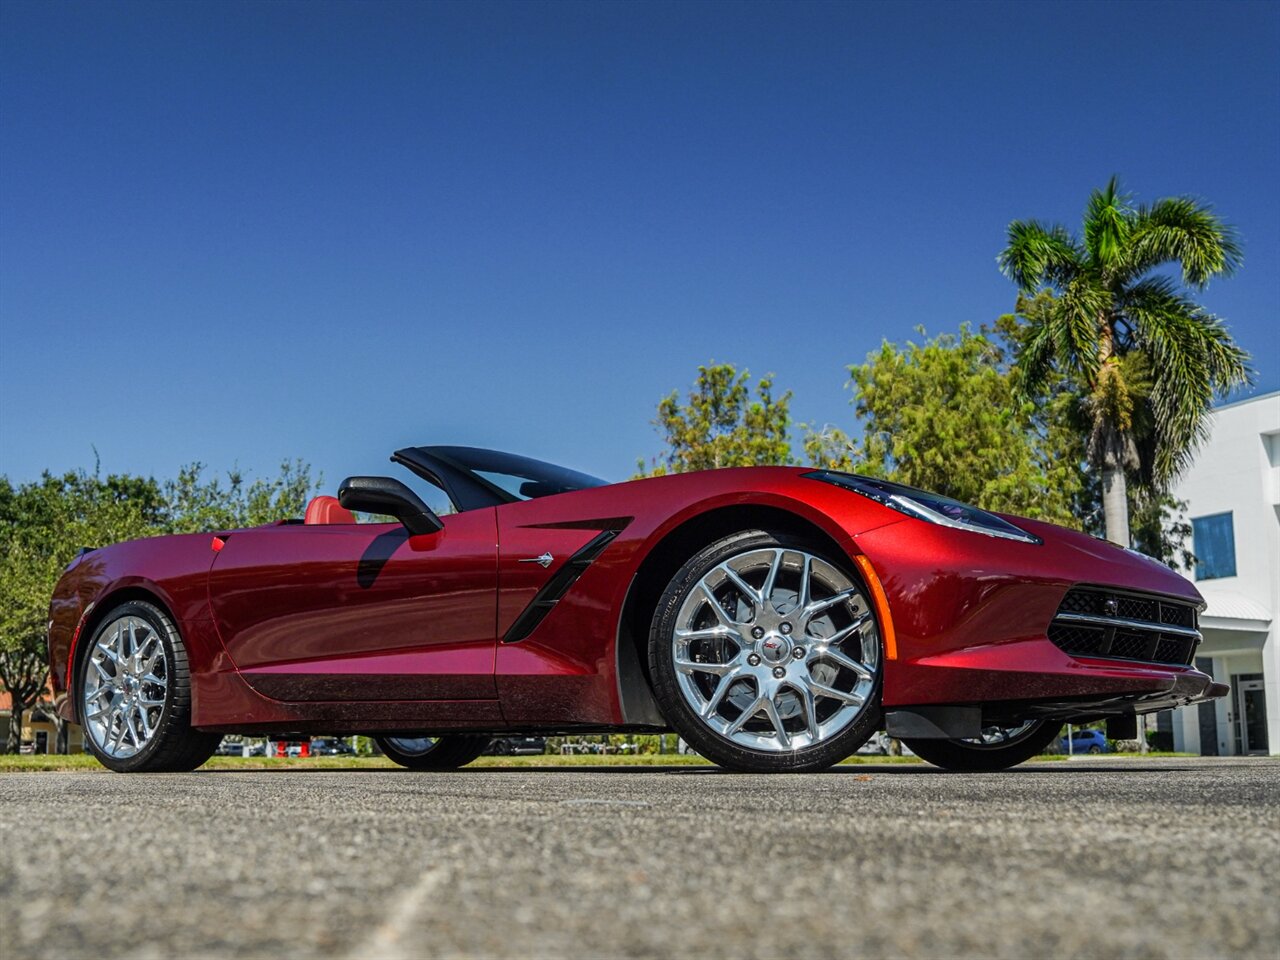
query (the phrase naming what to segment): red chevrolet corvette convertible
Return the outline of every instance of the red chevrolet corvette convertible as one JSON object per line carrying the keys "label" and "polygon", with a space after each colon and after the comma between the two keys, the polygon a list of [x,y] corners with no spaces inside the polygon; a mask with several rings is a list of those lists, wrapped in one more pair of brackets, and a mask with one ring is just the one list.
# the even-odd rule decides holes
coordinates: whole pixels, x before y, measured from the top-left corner
{"label": "red chevrolet corvette convertible", "polygon": [[[921,490],[845,473],[794,467],[724,469],[613,483],[527,458],[470,447],[403,448],[391,457],[404,478],[355,476],[310,503],[304,516],[259,527],[145,539],[82,552],[63,574],[52,599],[48,651],[63,716],[84,726],[90,748],[103,764],[117,771],[187,770],[204,763],[225,733],[286,736],[357,733],[375,736],[388,756],[409,769],[453,769],[475,759],[493,735],[676,731],[699,752],[727,768],[759,772],[820,770],[850,755],[879,729],[901,739],[920,757],[952,770],[998,770],[1023,762],[1053,741],[1063,723],[1108,719],[1113,736],[1132,735],[1139,714],[1223,696],[1227,688],[1192,667],[1203,600],[1189,581],[1151,559],[1073,530],[991,513]],[[440,516],[426,505],[424,484],[446,496],[453,510]]]}

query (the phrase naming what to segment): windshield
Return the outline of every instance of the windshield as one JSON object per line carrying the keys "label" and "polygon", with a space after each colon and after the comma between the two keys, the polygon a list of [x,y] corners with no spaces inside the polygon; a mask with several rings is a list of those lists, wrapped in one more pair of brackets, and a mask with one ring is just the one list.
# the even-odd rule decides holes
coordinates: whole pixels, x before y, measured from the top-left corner
{"label": "windshield", "polygon": [[607,485],[608,481],[574,470],[519,455],[471,447],[431,446],[405,449],[397,452],[393,459],[407,466],[428,481],[443,488],[459,511],[514,502]]}

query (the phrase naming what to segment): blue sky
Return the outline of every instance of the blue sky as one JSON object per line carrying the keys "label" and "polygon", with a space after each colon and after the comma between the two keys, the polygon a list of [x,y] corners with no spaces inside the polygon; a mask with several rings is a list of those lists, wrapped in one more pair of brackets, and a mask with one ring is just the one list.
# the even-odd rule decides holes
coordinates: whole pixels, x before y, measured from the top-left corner
{"label": "blue sky", "polygon": [[92,464],[96,445],[105,470],[171,475],[185,461],[271,472],[281,457],[303,456],[334,484],[347,473],[379,472],[396,446],[447,441],[507,448],[621,479],[661,447],[650,421],[660,396],[689,386],[698,365],[714,358],[776,375],[802,421],[853,426],[845,368],[887,339],[988,321],[1010,308],[1015,292],[994,265],[1009,220],[1028,216],[1077,224],[1088,191],[1117,172],[1141,200],[1182,192],[1208,199],[1246,238],[1245,270],[1202,295],[1256,358],[1258,391],[1280,388],[1280,4],[417,4],[45,4],[6,0],[0,16],[0,471],[17,480]]}

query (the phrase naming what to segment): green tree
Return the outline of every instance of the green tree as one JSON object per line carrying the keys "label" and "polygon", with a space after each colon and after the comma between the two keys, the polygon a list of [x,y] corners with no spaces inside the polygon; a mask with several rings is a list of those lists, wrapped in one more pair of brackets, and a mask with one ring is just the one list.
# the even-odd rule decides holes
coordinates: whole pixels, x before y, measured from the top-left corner
{"label": "green tree", "polygon": [[286,460],[281,463],[279,474],[271,478],[259,478],[248,484],[238,470],[229,470],[225,486],[218,477],[204,478],[205,465],[197,462],[181,468],[176,478],[162,484],[166,509],[162,532],[180,533],[253,526],[272,522],[279,519],[302,516],[310,496],[319,487],[320,479],[312,479],[310,465],[301,460]]}
{"label": "green tree", "polygon": [[148,477],[76,472],[57,477],[47,473],[37,481],[14,487],[6,477],[0,477],[0,683],[10,693],[13,703],[7,751],[18,751],[22,719],[45,692],[48,673],[45,639],[49,600],[59,576],[80,549],[153,535],[251,526],[302,514],[309,495],[317,486],[305,461],[283,461],[278,476],[246,482],[238,471],[229,472],[225,486],[218,478],[204,479],[201,463],[183,467],[176,479],[161,484]]}
{"label": "green tree", "polygon": [[[1080,385],[1079,407],[1087,427],[1086,454],[1101,479],[1106,535],[1115,542],[1130,545],[1126,472],[1135,472],[1151,489],[1162,489],[1184,467],[1203,437],[1212,400],[1251,379],[1247,355],[1231,338],[1223,322],[1195,302],[1187,292],[1201,289],[1215,276],[1232,274],[1242,261],[1236,233],[1203,204],[1185,197],[1161,199],[1150,205],[1132,206],[1113,177],[1105,189],[1093,191],[1086,208],[1080,237],[1071,235],[1064,226],[1017,220],[1009,226],[1007,246],[997,259],[1001,270],[1020,287],[1018,311],[1031,328],[1018,361],[1026,391],[1034,393],[1053,377],[1065,375]],[[1180,267],[1181,283],[1157,271],[1173,263]],[[1030,299],[1028,295],[1045,291],[1053,296]]]}
{"label": "green tree", "polygon": [[0,478],[0,682],[10,694],[12,710],[6,752],[18,752],[23,718],[45,692],[48,670],[45,636],[50,596],[59,575],[81,547],[135,538],[153,532],[163,516],[163,503],[158,486],[152,480],[129,476],[111,475],[104,478],[95,473],[75,472],[56,477],[47,472],[37,481],[14,488],[7,478]]}
{"label": "green tree", "polygon": [[1002,332],[961,327],[959,335],[945,334],[930,338],[920,329],[924,342],[898,346],[887,341],[863,363],[849,368],[861,435],[855,439],[835,427],[807,433],[804,450],[814,465],[878,476],[937,492],[988,508],[1077,526],[1073,502],[1081,483],[1078,461],[1072,458],[1072,435],[1061,424],[1062,403],[1053,397],[1028,398],[1019,390],[1016,372],[1011,367],[1009,337],[1017,332],[1016,324],[1004,323]]}
{"label": "green tree", "polygon": [[[786,464],[792,461],[790,435],[790,391],[774,398],[772,376],[764,376],[757,382],[753,399],[748,370],[738,371],[731,363],[700,366],[696,382],[685,403],[681,403],[676,390],[659,402],[655,424],[665,437],[666,450],[654,462],[649,476],[725,467]],[[643,474],[645,465],[642,459],[638,465]]]}

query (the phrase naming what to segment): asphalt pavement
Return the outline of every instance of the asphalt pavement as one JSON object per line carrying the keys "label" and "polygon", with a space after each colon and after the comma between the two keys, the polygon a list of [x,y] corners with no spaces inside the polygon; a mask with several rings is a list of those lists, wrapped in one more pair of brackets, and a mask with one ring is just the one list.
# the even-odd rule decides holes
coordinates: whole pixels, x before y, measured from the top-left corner
{"label": "asphalt pavement", "polygon": [[821,775],[748,776],[705,768],[487,769],[441,773],[370,771],[206,771],[183,775],[128,776],[94,773],[0,774],[0,957],[373,957],[1264,957],[1280,956],[1280,762],[1273,760],[1104,760],[1032,764],[1006,774],[957,775],[918,765],[849,765]]}

